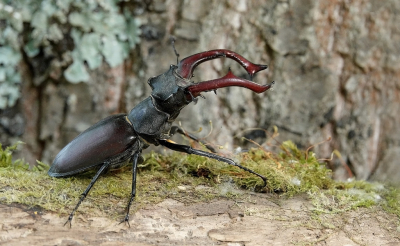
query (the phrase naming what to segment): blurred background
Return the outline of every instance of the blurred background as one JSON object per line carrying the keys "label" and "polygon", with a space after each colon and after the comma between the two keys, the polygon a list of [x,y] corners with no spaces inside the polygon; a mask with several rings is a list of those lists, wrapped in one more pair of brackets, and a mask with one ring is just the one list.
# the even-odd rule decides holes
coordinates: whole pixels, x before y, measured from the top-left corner
{"label": "blurred background", "polygon": [[[233,87],[218,90],[218,94],[205,93],[206,100],[200,98],[197,104],[191,104],[182,111],[178,120],[184,129],[232,152],[238,146],[245,148],[256,146],[247,141],[242,141],[242,136],[262,144],[273,134],[274,125],[278,127],[279,141],[291,140],[304,149],[330,138],[332,139],[312,148],[320,158],[330,159],[333,152],[337,154],[326,164],[332,168],[337,179],[352,178],[400,182],[400,25],[400,2],[396,0],[378,1],[370,0],[338,1],[278,0],[211,0],[207,1],[171,0],[93,0],[89,1],[69,0],[0,0],[0,143],[6,146],[21,140],[27,144],[17,154],[33,165],[38,160],[51,164],[57,153],[78,134],[101,119],[111,114],[128,112],[152,92],[146,80],[166,71],[170,64],[176,64],[176,58],[170,40],[171,35],[176,37],[176,48],[181,58],[203,51],[222,48],[233,50],[255,63],[268,64],[269,68],[256,76],[255,81],[264,85],[276,80],[274,90],[259,94],[240,88]],[[225,76],[230,66],[235,75],[248,78],[245,70],[229,59],[219,59],[203,64],[195,70],[194,82]]]}

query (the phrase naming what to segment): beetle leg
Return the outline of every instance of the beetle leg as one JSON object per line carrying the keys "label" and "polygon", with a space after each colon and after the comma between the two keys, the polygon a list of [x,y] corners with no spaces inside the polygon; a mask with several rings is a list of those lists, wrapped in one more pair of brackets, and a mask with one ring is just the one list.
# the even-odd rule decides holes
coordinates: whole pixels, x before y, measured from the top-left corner
{"label": "beetle leg", "polygon": [[86,189],[81,195],[80,199],[77,204],[73,210],[70,214],[67,221],[65,222],[64,227],[68,222],[70,225],[71,228],[71,223],[75,212],[86,197],[91,189],[98,179],[101,174],[109,167],[111,163],[109,162],[105,162],[98,171]]}
{"label": "beetle leg", "polygon": [[228,158],[223,157],[215,154],[199,150],[191,148],[190,146],[177,144],[170,142],[166,140],[158,140],[158,141],[161,145],[166,147],[172,150],[182,152],[189,154],[192,154],[202,156],[220,161],[227,163],[231,165],[236,166],[259,177],[264,181],[264,188],[267,184],[267,178],[262,175],[257,173],[250,169],[239,164]]}
{"label": "beetle leg", "polygon": [[126,222],[130,228],[129,219],[129,214],[131,205],[135,198],[136,194],[136,184],[137,170],[137,166],[139,158],[141,154],[141,151],[137,151],[139,152],[135,152],[132,158],[133,163],[132,172],[132,188],[131,192],[130,199],[127,206],[127,212],[125,217],[123,221],[119,222],[121,223]]}
{"label": "beetle leg", "polygon": [[210,144],[205,142],[205,141],[200,140],[199,138],[192,134],[184,131],[183,129],[178,126],[172,126],[170,132],[171,137],[173,134],[178,133],[195,141],[202,144],[203,145],[209,150],[214,153],[216,153],[216,151]]}

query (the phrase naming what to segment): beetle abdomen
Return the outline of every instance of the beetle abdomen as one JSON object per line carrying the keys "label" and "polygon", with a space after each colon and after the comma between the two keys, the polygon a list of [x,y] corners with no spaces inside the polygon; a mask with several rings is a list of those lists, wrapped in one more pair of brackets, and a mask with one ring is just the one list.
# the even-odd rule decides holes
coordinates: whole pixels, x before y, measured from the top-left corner
{"label": "beetle abdomen", "polygon": [[111,166],[117,166],[129,159],[133,152],[139,148],[139,142],[138,137],[131,124],[128,120],[125,114],[121,114],[108,117],[100,121],[83,132],[61,150],[55,159],[48,173],[52,177],[63,177],[83,172],[100,165],[107,161],[111,162]]}

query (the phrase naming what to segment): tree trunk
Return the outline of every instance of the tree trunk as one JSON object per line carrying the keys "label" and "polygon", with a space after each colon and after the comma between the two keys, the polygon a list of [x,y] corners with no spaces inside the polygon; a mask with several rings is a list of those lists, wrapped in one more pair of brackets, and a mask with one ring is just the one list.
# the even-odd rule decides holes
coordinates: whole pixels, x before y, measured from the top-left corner
{"label": "tree trunk", "polygon": [[[321,158],[330,158],[333,151],[338,150],[341,154],[341,159],[334,158],[332,162],[337,178],[345,179],[352,175],[344,169],[344,162],[359,179],[367,179],[378,169],[376,179],[395,178],[400,172],[388,173],[388,166],[396,165],[400,155],[398,148],[400,141],[400,119],[398,107],[400,100],[400,32],[398,28],[400,4],[397,0],[379,1],[298,1],[258,1],[232,0],[190,1],[154,0],[143,6],[138,17],[141,21],[142,41],[124,64],[115,68],[110,68],[105,64],[99,69],[91,71],[89,83],[68,84],[61,74],[51,77],[39,87],[35,87],[33,82],[38,75],[28,69],[29,60],[24,62],[23,98],[19,105],[25,119],[25,132],[22,139],[28,143],[23,155],[31,162],[38,158],[50,164],[58,151],[75,136],[94,123],[110,114],[129,111],[139,102],[148,96],[151,90],[147,83],[148,78],[165,72],[176,60],[169,38],[173,34],[177,39],[176,48],[181,58],[206,50],[224,48],[233,50],[255,63],[269,64],[268,72],[262,72],[256,76],[255,81],[264,84],[276,81],[274,90],[259,95],[241,88],[220,89],[217,94],[205,93],[206,100],[200,99],[196,105],[192,104],[184,109],[176,122],[181,122],[184,129],[194,132],[203,127],[199,135],[208,141],[231,149],[237,145],[245,146],[234,136],[254,138],[261,142],[265,140],[265,131],[250,129],[258,127],[272,132],[273,126],[279,127],[279,141],[290,139],[301,147],[307,147],[332,137],[332,141],[315,146],[315,150]],[[225,75],[230,67],[235,75],[244,76],[245,70],[229,59],[218,59],[201,65],[195,72],[194,81],[213,79]],[[209,136],[210,120],[213,130]]]}

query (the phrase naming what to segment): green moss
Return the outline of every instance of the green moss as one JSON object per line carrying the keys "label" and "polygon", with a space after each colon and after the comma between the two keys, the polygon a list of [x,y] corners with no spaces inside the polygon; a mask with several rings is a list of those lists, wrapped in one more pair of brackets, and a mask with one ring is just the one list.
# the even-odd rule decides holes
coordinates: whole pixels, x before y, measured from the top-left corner
{"label": "green moss", "polygon": [[400,191],[398,188],[390,187],[389,188],[383,191],[382,196],[384,201],[383,202],[382,207],[387,211],[391,213],[396,214],[400,219]]}
{"label": "green moss", "polygon": [[[342,182],[334,181],[331,177],[331,171],[317,161],[315,154],[301,151],[291,142],[284,142],[281,147],[284,152],[278,153],[269,152],[262,149],[255,149],[233,157],[243,165],[267,177],[268,181],[267,187],[261,188],[263,183],[261,179],[243,170],[220,162],[197,156],[178,153],[167,155],[152,153],[145,155],[145,162],[139,166],[137,186],[137,198],[133,209],[138,209],[148,204],[155,204],[167,198],[172,198],[185,203],[208,201],[217,197],[222,197],[230,199],[237,199],[240,195],[235,192],[234,186],[261,192],[274,192],[280,195],[280,199],[298,194],[307,194],[312,203],[316,221],[322,220],[320,224],[327,222],[319,216],[341,213],[361,207],[379,206],[389,212],[400,216],[399,201],[399,190],[392,188],[387,188],[381,184],[362,181]],[[29,170],[28,165],[20,160],[12,161],[12,153],[19,143],[6,149],[0,148],[0,190],[1,194],[0,203],[19,203],[31,206],[39,206],[45,209],[63,214],[70,212],[93,176],[93,172],[87,173],[69,178],[52,178],[47,175],[48,166],[39,162],[36,168]],[[77,213],[90,213],[94,214],[103,213],[114,218],[120,217],[125,209],[131,189],[131,166],[123,168],[106,174],[101,177],[81,206]]]}

